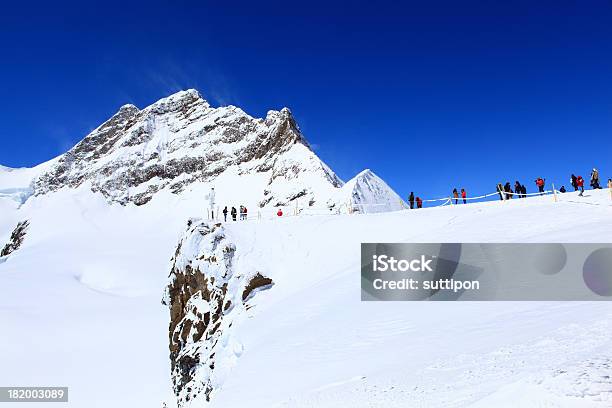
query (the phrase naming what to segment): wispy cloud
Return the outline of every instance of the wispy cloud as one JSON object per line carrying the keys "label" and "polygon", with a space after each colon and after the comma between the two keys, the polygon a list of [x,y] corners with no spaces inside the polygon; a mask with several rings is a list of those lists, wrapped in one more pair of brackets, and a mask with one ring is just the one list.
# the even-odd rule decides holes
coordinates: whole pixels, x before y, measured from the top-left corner
{"label": "wispy cloud", "polygon": [[200,91],[204,98],[208,100],[215,105],[228,105],[230,104],[239,105],[240,103],[236,88],[226,76],[210,67],[190,62],[186,62],[178,63],[173,60],[168,58],[156,66],[148,66],[145,74],[145,78],[149,86],[156,89],[160,89],[164,94],[171,94],[185,89],[194,88]]}

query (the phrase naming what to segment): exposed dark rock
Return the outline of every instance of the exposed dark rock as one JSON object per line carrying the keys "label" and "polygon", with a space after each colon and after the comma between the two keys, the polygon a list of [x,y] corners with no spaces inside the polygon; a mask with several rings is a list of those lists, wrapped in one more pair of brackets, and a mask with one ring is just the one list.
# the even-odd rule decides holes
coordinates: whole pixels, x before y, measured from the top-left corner
{"label": "exposed dark rock", "polygon": [[262,287],[271,286],[273,283],[272,279],[265,277],[258,272],[249,282],[247,286],[244,290],[242,294],[242,301],[246,301],[254,290]]}
{"label": "exposed dark rock", "polygon": [[29,221],[25,220],[18,223],[16,227],[13,231],[9,240],[9,241],[0,252],[0,256],[6,256],[12,253],[20,248],[22,244],[29,226]]}
{"label": "exposed dark rock", "polygon": [[[227,349],[231,333],[234,317],[246,310],[246,303],[257,290],[273,284],[272,280],[257,272],[255,276],[235,274],[233,264],[236,248],[227,238],[221,224],[201,223],[191,219],[187,223],[187,231],[179,243],[172,261],[172,269],[163,302],[168,306],[170,311],[169,342],[170,357],[173,385],[179,406],[201,394],[208,402],[214,392],[215,378],[215,366],[223,363],[228,354],[233,353],[233,348]],[[193,250],[199,248],[198,252],[184,252]]]}

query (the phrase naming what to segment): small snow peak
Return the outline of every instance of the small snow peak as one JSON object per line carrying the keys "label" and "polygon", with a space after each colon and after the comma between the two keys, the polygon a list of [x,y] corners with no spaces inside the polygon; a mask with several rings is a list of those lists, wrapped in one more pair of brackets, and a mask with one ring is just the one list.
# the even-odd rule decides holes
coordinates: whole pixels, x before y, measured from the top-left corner
{"label": "small snow peak", "polygon": [[366,168],[356,175],[355,178],[360,178],[372,176],[376,176],[375,175],[370,169]]}

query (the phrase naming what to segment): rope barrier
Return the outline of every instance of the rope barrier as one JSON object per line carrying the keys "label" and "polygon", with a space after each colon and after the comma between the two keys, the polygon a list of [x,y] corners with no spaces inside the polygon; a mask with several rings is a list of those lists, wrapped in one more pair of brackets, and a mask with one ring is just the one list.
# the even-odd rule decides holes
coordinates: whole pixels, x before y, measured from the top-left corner
{"label": "rope barrier", "polygon": [[431,199],[423,199],[422,202],[452,201],[453,200],[461,201],[462,200],[477,200],[487,198],[493,196],[498,196],[501,194],[507,197],[521,197],[543,195],[553,193],[554,191],[559,192],[558,190],[546,190],[543,192],[527,193],[507,192],[503,191],[490,193],[478,196],[472,196],[463,198],[462,196],[456,197],[447,197]]}
{"label": "rope barrier", "polygon": [[[324,207],[307,207],[301,208],[296,206],[295,211],[290,211],[291,205],[286,205],[282,216],[277,215],[278,208],[274,208],[258,209],[256,214],[249,212],[246,218],[242,219],[240,213],[237,213],[236,222],[243,221],[249,221],[265,219],[272,219],[302,216],[312,216],[329,215],[352,214],[351,208],[355,209],[388,205],[384,203],[374,203],[370,204],[364,203],[345,203],[339,206],[330,208],[326,206]],[[439,201],[439,204],[432,207],[440,207],[449,205],[453,205],[453,200],[459,201],[463,200],[467,201],[484,199],[495,196],[502,196],[504,201],[513,198],[520,198],[536,196],[540,196],[561,193],[558,189],[553,188],[552,190],[546,190],[542,192],[524,193],[498,191],[477,196],[465,197],[446,197],[430,199],[423,199],[422,202],[434,203]],[[211,210],[208,211],[208,218],[220,221],[224,219],[221,210],[220,212],[218,207],[211,218]],[[233,222],[231,215],[228,213],[227,222]]]}

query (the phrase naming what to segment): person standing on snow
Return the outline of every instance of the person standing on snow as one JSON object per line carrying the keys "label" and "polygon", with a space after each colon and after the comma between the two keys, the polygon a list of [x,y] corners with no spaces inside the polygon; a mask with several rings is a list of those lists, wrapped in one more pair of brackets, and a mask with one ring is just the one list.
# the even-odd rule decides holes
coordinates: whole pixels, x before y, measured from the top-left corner
{"label": "person standing on snow", "polygon": [[546,180],[539,177],[535,180],[535,182],[541,194],[539,195],[543,195],[544,191],[545,181]]}
{"label": "person standing on snow", "polygon": [[566,191],[565,187],[563,185],[559,191],[562,193],[565,193]]}
{"label": "person standing on snow", "polygon": [[415,197],[413,192],[411,192],[409,196],[409,199],[410,209],[414,209],[414,205]]}
{"label": "person standing on snow", "polygon": [[571,184],[574,188],[574,191],[578,191],[577,178],[574,174],[571,174],[571,179],[570,177]]}
{"label": "person standing on snow", "polygon": [[512,199],[513,193],[513,191],[509,182],[507,182],[504,187],[504,190],[506,194],[507,199]]}
{"label": "person standing on snow", "polygon": [[514,188],[518,198],[522,198],[522,189],[521,184],[517,181],[515,181],[515,183]]}
{"label": "person standing on snow", "polygon": [[423,202],[421,198],[420,197],[416,197],[417,207],[419,209],[423,208],[422,207]]}
{"label": "person standing on snow", "polygon": [[456,188],[454,188],[453,191],[453,196],[455,200],[455,204],[458,204],[458,196],[459,198],[458,192]]}
{"label": "person standing on snow", "polygon": [[581,177],[583,176],[577,176],[577,181],[576,179],[577,185],[580,191],[579,196],[583,196],[584,190],[584,179]]}
{"label": "person standing on snow", "polygon": [[248,208],[244,207],[244,220],[247,220],[247,209]]}
{"label": "person standing on snow", "polygon": [[467,194],[464,188],[462,188],[461,191],[461,196],[463,200],[463,203],[466,204],[467,202],[466,197],[467,199]]}
{"label": "person standing on snow", "polygon": [[521,185],[521,191],[524,199],[525,197],[526,199],[527,191],[526,187],[525,185]]}
{"label": "person standing on snow", "polygon": [[235,221],[236,221],[237,216],[237,212],[236,208],[232,206],[231,211],[232,220]]}
{"label": "person standing on snow", "polygon": [[227,219],[228,209],[226,205],[223,210],[224,220],[226,223],[227,221]]}
{"label": "person standing on snow", "polygon": [[597,169],[595,168],[594,167],[591,173],[590,185],[594,188],[592,189],[599,189],[601,188],[599,182],[599,174]]}

